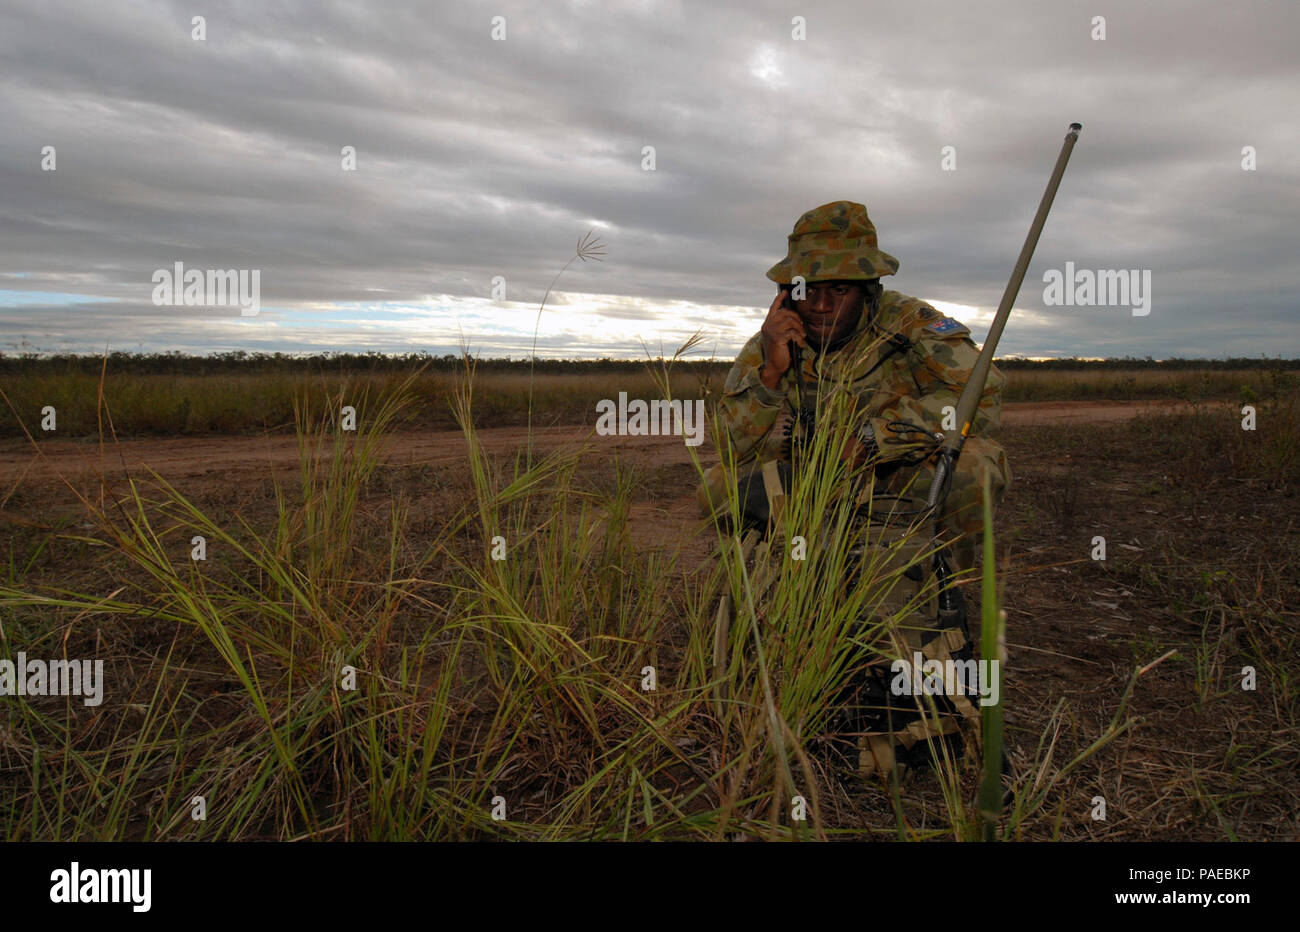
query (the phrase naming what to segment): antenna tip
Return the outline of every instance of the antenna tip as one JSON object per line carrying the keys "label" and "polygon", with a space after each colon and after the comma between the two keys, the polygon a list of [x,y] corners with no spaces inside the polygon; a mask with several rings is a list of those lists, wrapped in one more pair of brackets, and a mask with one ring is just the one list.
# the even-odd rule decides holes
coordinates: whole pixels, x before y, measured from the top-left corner
{"label": "antenna tip", "polygon": [[1070,124],[1069,129],[1069,134],[1077,136],[1082,129],[1082,124],[1075,122]]}

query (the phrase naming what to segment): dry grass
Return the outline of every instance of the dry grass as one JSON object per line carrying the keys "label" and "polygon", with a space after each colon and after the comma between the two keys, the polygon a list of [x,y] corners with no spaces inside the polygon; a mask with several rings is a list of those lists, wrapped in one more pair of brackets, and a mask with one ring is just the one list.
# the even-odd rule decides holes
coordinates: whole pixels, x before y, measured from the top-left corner
{"label": "dry grass", "polygon": [[[6,699],[0,754],[0,838],[19,839],[458,839],[967,838],[981,835],[975,763],[955,761],[891,794],[838,768],[815,742],[841,675],[861,658],[841,635],[868,607],[869,592],[832,593],[843,553],[829,547],[818,572],[799,574],[779,559],[773,593],[756,599],[754,569],[729,556],[704,568],[638,545],[629,514],[644,493],[644,477],[609,463],[585,464],[566,454],[489,458],[473,436],[482,385],[460,399],[470,469],[433,476],[379,465],[381,446],[420,401],[417,382],[370,393],[362,383],[338,385],[335,396],[300,400],[295,423],[305,446],[297,482],[244,488],[214,483],[193,492],[106,475],[75,513],[47,512],[9,535],[7,580],[0,590],[0,647],[5,655],[102,657],[110,672],[107,701],[93,710],[72,699]],[[1297,671],[1298,535],[1283,516],[1295,513],[1300,424],[1294,399],[1261,406],[1255,434],[1218,412],[1079,430],[1036,428],[1005,437],[1017,475],[996,535],[1011,658],[1004,692],[1007,738],[1017,770],[1017,804],[996,829],[1010,838],[1294,838],[1300,798]],[[721,712],[711,660],[713,594],[725,585],[741,607]],[[809,485],[800,508],[834,516],[829,483]],[[360,433],[343,433],[334,414],[343,398],[358,399]],[[1085,559],[1095,533],[1110,541],[1106,564]],[[790,820],[794,791],[810,802],[806,824]],[[208,561],[190,561],[192,535],[208,538]],[[1108,799],[1108,820],[1090,819],[1092,796]],[[207,821],[189,818],[193,796],[206,798]],[[1258,670],[1258,689],[1240,689],[1242,667]],[[507,560],[490,558],[495,536],[507,542]],[[343,689],[344,666],[356,668],[358,689]],[[646,666],[655,668],[657,689],[642,689]]]}

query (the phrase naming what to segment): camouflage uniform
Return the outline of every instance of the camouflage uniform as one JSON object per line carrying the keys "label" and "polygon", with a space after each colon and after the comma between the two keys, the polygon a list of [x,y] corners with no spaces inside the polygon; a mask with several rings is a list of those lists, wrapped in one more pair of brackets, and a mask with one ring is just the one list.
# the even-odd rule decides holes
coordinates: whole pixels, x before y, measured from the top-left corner
{"label": "camouflage uniform", "polygon": [[[906,421],[932,431],[943,431],[944,406],[956,408],[959,396],[979,353],[966,327],[913,297],[885,290],[872,319],[865,313],[844,343],[825,355],[805,350],[801,356],[806,391],[815,398],[818,385],[846,385],[857,400],[859,416],[868,419],[879,447],[879,464],[883,465],[934,446],[889,428],[890,421]],[[808,280],[868,280],[897,271],[898,261],[877,249],[875,231],[862,205],[837,201],[804,214],[790,238],[790,255],[767,273],[772,280],[787,284],[797,274]],[[718,414],[734,449],[738,465],[784,458],[774,425],[783,409],[796,410],[797,386],[793,365],[772,390],[762,383],[763,337],[759,332],[746,343],[725,381]],[[1010,483],[1010,472],[1003,449],[983,435],[998,424],[1004,376],[993,366],[953,477],[943,525],[954,540],[953,557],[959,570],[972,566],[976,542],[972,536],[982,527],[980,496],[983,474],[988,474],[996,505]],[[924,497],[933,474],[933,459],[913,468],[879,469],[887,491],[898,495],[914,477],[908,496]],[[705,514],[726,501],[721,463],[708,471],[698,497]]]}

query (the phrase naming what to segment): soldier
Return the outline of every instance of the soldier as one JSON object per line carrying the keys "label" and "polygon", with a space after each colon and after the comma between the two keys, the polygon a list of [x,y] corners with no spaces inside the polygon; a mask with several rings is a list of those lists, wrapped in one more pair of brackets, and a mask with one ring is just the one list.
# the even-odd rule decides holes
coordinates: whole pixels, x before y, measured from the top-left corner
{"label": "soldier", "polygon": [[[880,277],[896,273],[900,263],[879,249],[876,232],[863,204],[839,200],[806,212],[793,227],[786,256],[766,273],[780,287],[760,331],[746,343],[726,379],[718,414],[740,465],[788,458],[776,421],[797,411],[795,359],[799,357],[806,396],[816,397],[816,383],[846,384],[857,399],[857,427],[849,449],[855,463],[875,459],[877,478],[895,495],[914,479],[906,494],[923,499],[933,474],[932,460],[907,469],[936,445],[925,435],[899,427],[903,421],[933,432],[943,431],[946,405],[954,409],[979,353],[965,326],[917,299],[881,288]],[[983,474],[988,474],[996,505],[1009,485],[1010,474],[1003,449],[983,435],[999,423],[1003,375],[992,367],[971,430],[956,466],[943,524],[958,571],[973,566],[976,534],[981,528],[981,489]],[[710,515],[726,501],[721,463],[709,469],[699,493],[701,508]],[[806,282],[806,296],[791,298],[796,277]]]}

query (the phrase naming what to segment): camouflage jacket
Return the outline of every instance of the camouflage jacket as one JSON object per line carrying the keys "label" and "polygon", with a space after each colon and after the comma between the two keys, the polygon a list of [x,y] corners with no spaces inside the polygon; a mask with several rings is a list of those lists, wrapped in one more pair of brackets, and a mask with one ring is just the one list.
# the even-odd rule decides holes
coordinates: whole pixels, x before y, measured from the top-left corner
{"label": "camouflage jacket", "polygon": [[[979,354],[967,328],[916,298],[885,289],[872,321],[864,314],[845,344],[824,356],[805,349],[802,355],[805,390],[815,398],[818,382],[845,383],[857,398],[860,415],[870,421],[880,449],[880,462],[887,462],[919,449],[887,425],[895,421],[907,421],[931,431],[943,431],[946,405],[955,411],[961,391]],[[796,409],[796,379],[793,367],[783,375],[775,389],[769,389],[759,378],[764,361],[762,333],[758,333],[747,342],[727,376],[717,414],[731,441],[738,461],[781,459],[780,439],[772,428],[784,407]],[[1004,376],[992,366],[972,428],[972,434],[980,436],[999,423]],[[701,505],[707,508],[706,498],[710,476],[701,490]]]}

